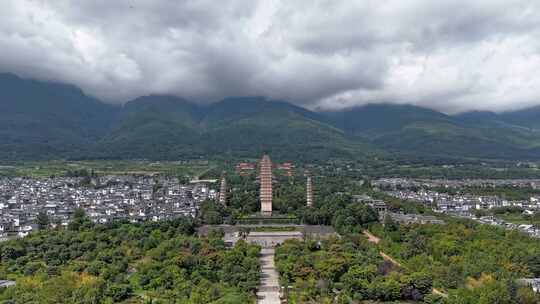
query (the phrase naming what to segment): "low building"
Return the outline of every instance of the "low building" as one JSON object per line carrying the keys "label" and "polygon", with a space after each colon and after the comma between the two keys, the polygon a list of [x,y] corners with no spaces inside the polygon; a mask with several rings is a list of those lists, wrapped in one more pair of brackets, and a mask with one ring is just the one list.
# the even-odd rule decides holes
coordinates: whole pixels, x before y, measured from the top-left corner
{"label": "low building", "polygon": [[0,280],[0,288],[5,288],[13,286],[17,285],[15,281],[5,280]]}
{"label": "low building", "polygon": [[385,202],[381,200],[375,200],[371,202],[368,205],[376,211],[380,215],[384,215],[387,211],[387,206]]}
{"label": "low building", "polygon": [[540,278],[521,278],[523,279],[518,279],[517,282],[519,285],[526,286],[530,287],[536,293],[540,293]]}
{"label": "low building", "polygon": [[255,170],[255,164],[251,163],[243,162],[239,163],[235,166],[235,168],[236,172],[241,175],[246,175]]}
{"label": "low building", "polygon": [[391,217],[393,221],[403,224],[444,224],[444,221],[439,219],[438,218],[434,216],[415,214],[410,214],[392,213],[388,213]]}

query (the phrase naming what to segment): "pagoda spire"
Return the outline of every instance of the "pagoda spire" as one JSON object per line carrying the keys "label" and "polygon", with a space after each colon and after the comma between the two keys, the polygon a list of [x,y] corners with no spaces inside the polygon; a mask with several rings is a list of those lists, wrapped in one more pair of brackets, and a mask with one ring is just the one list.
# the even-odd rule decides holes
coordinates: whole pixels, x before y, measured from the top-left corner
{"label": "pagoda spire", "polygon": [[226,200],[227,196],[227,186],[225,174],[224,172],[222,175],[220,187],[219,198],[218,200],[220,204],[225,205],[227,204]]}
{"label": "pagoda spire", "polygon": [[306,203],[307,207],[312,207],[313,205],[313,195],[312,180],[310,175],[308,173],[306,183]]}
{"label": "pagoda spire", "polygon": [[264,155],[260,162],[260,196],[261,210],[261,214],[267,216],[272,216],[272,164],[269,155]]}

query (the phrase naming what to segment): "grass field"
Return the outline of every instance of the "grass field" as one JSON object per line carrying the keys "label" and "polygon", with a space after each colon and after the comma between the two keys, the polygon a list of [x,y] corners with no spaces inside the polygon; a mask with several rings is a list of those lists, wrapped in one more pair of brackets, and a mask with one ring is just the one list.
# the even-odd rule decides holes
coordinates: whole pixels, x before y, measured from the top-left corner
{"label": "grass field", "polygon": [[521,214],[515,213],[508,213],[504,214],[496,215],[496,217],[510,223],[521,225],[521,224],[534,225],[540,226],[540,219],[528,217]]}
{"label": "grass field", "polygon": [[116,161],[101,160],[97,161],[58,161],[36,162],[30,162],[9,166],[4,166],[0,167],[0,176],[21,176],[39,178],[43,178],[53,176],[61,176],[71,171],[84,170],[93,171],[99,175],[116,174],[163,174],[173,176],[185,176],[189,178],[196,177],[212,168],[216,164],[205,162],[182,162],[162,161],[158,162],[144,161],[134,161],[130,160],[122,161]]}

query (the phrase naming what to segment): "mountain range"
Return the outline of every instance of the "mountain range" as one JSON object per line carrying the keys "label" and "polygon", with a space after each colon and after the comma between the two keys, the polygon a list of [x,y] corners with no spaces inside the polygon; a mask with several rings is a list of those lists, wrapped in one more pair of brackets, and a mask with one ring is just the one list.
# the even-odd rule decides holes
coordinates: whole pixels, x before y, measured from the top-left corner
{"label": "mountain range", "polygon": [[23,79],[11,74],[0,74],[0,161],[58,159],[145,159],[168,160],[202,157],[229,157],[236,158],[257,157],[264,152],[270,152],[276,159],[313,160],[340,157],[356,158],[371,155],[400,155],[404,157],[519,159],[540,159],[540,122],[535,118],[540,117],[540,107],[504,113],[482,112],[469,112],[456,115],[449,115],[432,110],[411,105],[373,104],[336,111],[314,112],[284,101],[269,100],[263,97],[232,97],[206,105],[199,105],[175,96],[150,95],[137,98],[121,106],[110,105],[87,95],[76,86]]}

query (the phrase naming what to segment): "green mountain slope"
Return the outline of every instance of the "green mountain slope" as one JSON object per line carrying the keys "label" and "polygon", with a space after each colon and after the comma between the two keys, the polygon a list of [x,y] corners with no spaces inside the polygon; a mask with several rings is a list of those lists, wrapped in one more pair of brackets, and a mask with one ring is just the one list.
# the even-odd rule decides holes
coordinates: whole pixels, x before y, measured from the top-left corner
{"label": "green mountain slope", "polygon": [[257,97],[229,98],[209,106],[196,106],[178,98],[158,96],[148,96],[126,104],[115,127],[98,144],[96,151],[100,151],[102,157],[116,157],[174,159],[209,155],[229,157],[256,157],[265,152],[273,153],[274,157],[288,159],[309,159],[351,156],[372,149],[366,146],[362,148],[360,143],[347,140],[342,131],[316,119],[317,114],[284,102],[276,102]]}
{"label": "green mountain slope", "polygon": [[106,133],[116,116],[118,109],[85,95],[81,90],[73,86],[22,79],[12,74],[0,74],[0,159],[6,160],[27,159],[43,159],[67,157],[67,156],[76,157],[84,154],[88,144],[98,139]]}
{"label": "green mountain slope", "polygon": [[506,112],[499,114],[499,117],[506,122],[516,125],[526,127],[537,130],[540,130],[540,106],[530,108],[516,111],[512,111]]}
{"label": "green mountain slope", "polygon": [[262,97],[233,97],[208,105],[196,105],[178,97],[153,95],[138,98],[121,107],[108,105],[88,96],[74,86],[28,80],[9,74],[0,74],[0,161],[70,158],[117,158],[175,159],[199,157],[257,157],[264,152],[271,153],[276,159],[303,160],[326,159],[336,157],[362,157],[368,155],[382,155],[387,152],[416,157],[498,158],[511,159],[540,159],[540,129],[536,119],[539,108],[498,114],[489,112],[471,112],[452,116],[416,106],[383,104],[365,106],[333,112],[318,113],[281,101],[268,100]]}
{"label": "green mountain slope", "polygon": [[335,126],[341,126],[348,136],[367,139],[376,145],[388,151],[417,156],[448,157],[499,158],[540,158],[540,134],[506,122],[496,114],[487,112],[474,112],[451,116],[428,109],[407,105],[384,105],[370,105],[327,114],[334,122]]}
{"label": "green mountain slope", "polygon": [[365,106],[348,109],[341,111],[325,113],[336,126],[342,129],[349,135],[370,138],[374,138],[378,137],[382,134],[400,131],[411,123],[444,123],[451,122],[451,118],[441,113],[428,109],[407,105],[375,104],[370,104]]}
{"label": "green mountain slope", "polygon": [[205,152],[197,144],[200,138],[198,127],[201,113],[198,107],[180,98],[169,96],[145,96],[132,101],[125,105],[109,132],[90,149],[94,157],[111,158],[141,158],[164,159],[176,159],[195,156]]}
{"label": "green mountain slope", "polygon": [[[424,156],[441,157],[470,157],[475,158],[526,159],[539,157],[540,151],[537,146],[531,145],[526,141],[526,137],[508,130],[500,130],[487,128],[483,129],[479,128],[475,129],[451,124],[440,124],[412,123],[399,132],[386,134],[376,138],[373,142],[387,150]],[[538,142],[538,137],[534,139]]]}
{"label": "green mountain slope", "polygon": [[227,99],[210,107],[208,113],[201,123],[206,129],[205,134],[214,145],[207,149],[213,153],[219,153],[218,149],[234,152],[242,156],[259,155],[265,151],[270,152],[277,157],[300,159],[325,158],[351,156],[356,153],[363,154],[374,150],[370,147],[347,139],[342,131],[325,123],[319,115],[288,103],[276,101],[268,101],[262,98],[235,98]]}

